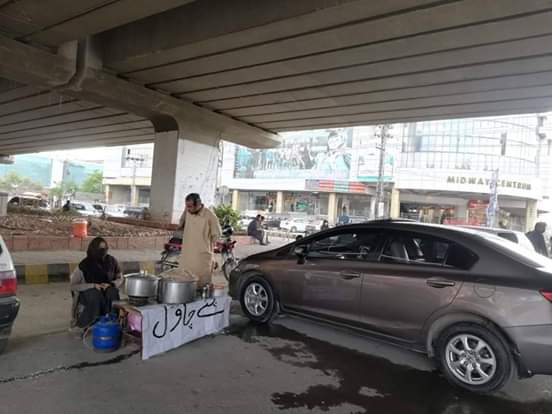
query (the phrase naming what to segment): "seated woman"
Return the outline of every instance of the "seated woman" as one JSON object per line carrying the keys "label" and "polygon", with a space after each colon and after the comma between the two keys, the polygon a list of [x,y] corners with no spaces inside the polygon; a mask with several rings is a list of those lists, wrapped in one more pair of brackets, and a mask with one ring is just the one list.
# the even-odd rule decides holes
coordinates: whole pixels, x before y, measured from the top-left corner
{"label": "seated woman", "polygon": [[87,327],[94,323],[98,317],[111,312],[112,301],[119,300],[119,288],[123,282],[121,269],[116,259],[108,254],[108,244],[102,237],[97,237],[90,242],[87,251],[87,256],[72,273],[70,280],[74,301],[72,326],[77,326],[81,328]]}

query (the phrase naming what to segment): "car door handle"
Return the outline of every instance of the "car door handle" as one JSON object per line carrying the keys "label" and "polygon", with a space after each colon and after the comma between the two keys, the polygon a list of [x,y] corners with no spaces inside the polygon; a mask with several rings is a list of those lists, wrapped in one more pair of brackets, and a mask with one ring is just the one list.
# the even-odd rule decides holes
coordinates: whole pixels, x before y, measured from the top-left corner
{"label": "car door handle", "polygon": [[349,280],[360,278],[360,273],[356,272],[341,272],[340,274],[342,279]]}
{"label": "car door handle", "polygon": [[456,283],[453,281],[445,279],[437,278],[431,278],[426,281],[426,282],[428,286],[436,288],[453,287]]}

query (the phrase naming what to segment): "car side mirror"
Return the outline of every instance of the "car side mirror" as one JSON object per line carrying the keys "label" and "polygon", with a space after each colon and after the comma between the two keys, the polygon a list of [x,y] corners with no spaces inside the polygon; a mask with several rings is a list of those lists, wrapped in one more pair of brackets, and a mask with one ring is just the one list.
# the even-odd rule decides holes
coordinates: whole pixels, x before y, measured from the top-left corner
{"label": "car side mirror", "polygon": [[307,255],[307,246],[303,245],[299,245],[301,246],[295,246],[294,251],[295,254],[298,258],[298,262],[299,264],[303,264]]}

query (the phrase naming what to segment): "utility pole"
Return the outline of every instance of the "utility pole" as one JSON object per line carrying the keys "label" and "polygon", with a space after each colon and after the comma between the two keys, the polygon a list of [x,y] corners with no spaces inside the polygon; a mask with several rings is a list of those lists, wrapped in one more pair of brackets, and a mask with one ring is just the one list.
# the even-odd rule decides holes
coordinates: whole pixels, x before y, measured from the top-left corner
{"label": "utility pole", "polygon": [[492,176],[490,182],[490,193],[489,202],[487,210],[487,227],[497,227],[497,212],[499,211],[498,200],[498,186],[500,170],[503,158],[506,154],[507,138],[507,132],[501,133],[500,142],[500,155],[499,155],[497,168],[493,171]]}
{"label": "utility pole", "polygon": [[375,218],[378,219],[384,217],[385,213],[385,167],[386,145],[387,140],[390,136],[389,131],[392,127],[389,125],[376,125],[375,137],[380,138],[380,144],[375,147],[380,151],[378,174],[378,179],[376,188],[375,207]]}
{"label": "utility pole", "polygon": [[125,158],[126,161],[131,161],[133,164],[132,182],[131,187],[131,206],[136,207],[138,203],[137,191],[136,182],[136,177],[137,163],[143,163],[145,159],[141,156],[131,156],[131,151],[129,148],[127,151],[127,155]]}

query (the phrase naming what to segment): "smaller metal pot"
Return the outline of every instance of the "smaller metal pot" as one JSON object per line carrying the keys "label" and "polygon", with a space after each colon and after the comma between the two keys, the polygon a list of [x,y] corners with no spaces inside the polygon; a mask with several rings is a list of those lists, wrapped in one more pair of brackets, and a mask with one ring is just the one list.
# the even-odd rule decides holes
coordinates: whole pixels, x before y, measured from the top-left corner
{"label": "smaller metal pot", "polygon": [[158,276],[150,275],[142,275],[138,273],[133,274],[125,275],[125,291],[129,297],[140,298],[149,298],[157,296],[158,283],[160,278]]}
{"label": "smaller metal pot", "polygon": [[181,304],[193,302],[195,298],[197,286],[197,281],[186,281],[168,278],[160,280],[159,287],[159,294],[158,299],[160,303],[169,304]]}

